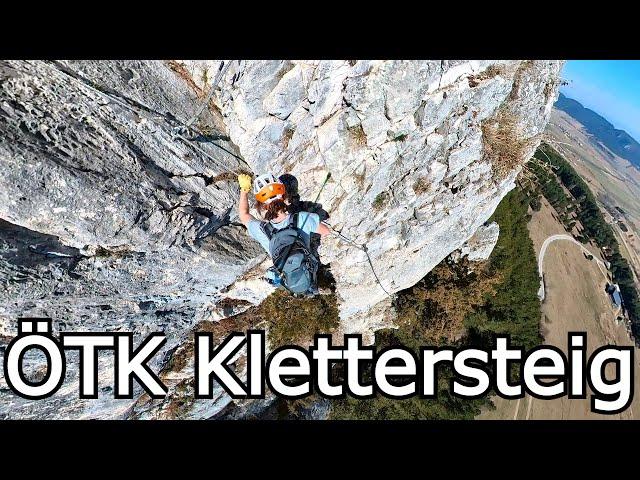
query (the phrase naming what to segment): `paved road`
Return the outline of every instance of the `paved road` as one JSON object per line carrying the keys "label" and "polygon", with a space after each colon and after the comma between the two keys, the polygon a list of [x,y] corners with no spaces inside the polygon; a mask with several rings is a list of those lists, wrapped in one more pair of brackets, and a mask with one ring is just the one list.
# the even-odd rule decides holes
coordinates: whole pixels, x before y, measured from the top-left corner
{"label": "paved road", "polygon": [[545,299],[545,291],[543,271],[543,266],[544,258],[548,246],[555,241],[563,240],[572,242],[580,247],[585,254],[589,255],[593,255],[594,260],[596,261],[603,275],[607,278],[607,265],[600,259],[591,253],[585,246],[568,234],[556,234],[548,237],[544,242],[541,248],[538,260],[538,268],[540,279],[540,287],[538,293],[538,295],[541,301]]}

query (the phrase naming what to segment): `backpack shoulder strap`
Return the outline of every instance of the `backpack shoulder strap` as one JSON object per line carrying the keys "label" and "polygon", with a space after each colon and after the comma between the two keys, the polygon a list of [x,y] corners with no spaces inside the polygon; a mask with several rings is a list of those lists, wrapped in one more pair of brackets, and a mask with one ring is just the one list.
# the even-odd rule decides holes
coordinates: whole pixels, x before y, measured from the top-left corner
{"label": "backpack shoulder strap", "polygon": [[270,241],[272,237],[275,230],[273,226],[270,222],[266,221],[267,222],[261,222],[260,228],[266,236]]}
{"label": "backpack shoulder strap", "polygon": [[298,229],[298,222],[299,212],[297,212],[290,216],[289,225],[287,226],[294,228],[294,229]]}

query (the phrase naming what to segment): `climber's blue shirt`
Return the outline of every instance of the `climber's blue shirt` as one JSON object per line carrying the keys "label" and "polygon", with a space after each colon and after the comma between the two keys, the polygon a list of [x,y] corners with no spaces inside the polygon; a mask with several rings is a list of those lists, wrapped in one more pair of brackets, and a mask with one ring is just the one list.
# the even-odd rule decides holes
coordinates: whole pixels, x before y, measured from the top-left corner
{"label": "climber's blue shirt", "polygon": [[[310,246],[310,233],[316,233],[320,222],[319,215],[315,213],[303,212],[298,212],[298,223],[297,228],[302,229],[302,237],[308,249]],[[257,220],[251,220],[247,226],[248,232],[251,237],[258,241],[267,253],[269,253],[269,240],[261,228],[261,222]],[[277,229],[281,229],[287,226],[289,221],[289,214],[285,219],[278,223],[270,222],[273,227]]]}

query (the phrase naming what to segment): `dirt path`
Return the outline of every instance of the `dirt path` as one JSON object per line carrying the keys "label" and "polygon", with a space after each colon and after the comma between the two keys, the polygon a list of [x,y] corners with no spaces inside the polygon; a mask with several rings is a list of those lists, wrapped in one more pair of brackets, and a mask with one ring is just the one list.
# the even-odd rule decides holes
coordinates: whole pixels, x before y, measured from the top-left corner
{"label": "dirt path", "polygon": [[[545,291],[544,276],[543,263],[547,249],[551,243],[560,240],[569,241],[579,246],[583,253],[590,255],[591,253],[584,245],[568,234],[555,234],[546,238],[538,254],[538,270],[540,277],[540,288],[538,292],[538,296],[542,302],[545,298]],[[594,259],[597,263],[599,268],[605,279],[607,278],[607,265],[600,259],[594,256]]]}
{"label": "dirt path", "polygon": [[[614,309],[604,290],[606,281],[598,261],[602,261],[599,250],[590,244],[580,245],[595,257],[593,262],[583,256],[583,249],[578,249],[568,241],[553,241],[549,238],[563,238],[568,235],[561,224],[554,217],[554,210],[543,198],[541,211],[534,213],[528,226],[535,250],[544,254],[544,270],[546,295],[542,307],[541,331],[544,337],[544,343],[556,346],[566,353],[568,331],[587,331],[587,354],[589,355],[598,347],[609,344],[624,345],[633,345],[624,326],[616,321]],[[551,400],[540,400],[528,396],[518,400],[506,400],[494,397],[495,410],[483,412],[478,418],[483,419],[629,419],[640,413],[640,368],[636,349],[634,376],[635,395],[631,407],[620,414],[612,416],[595,414],[590,411],[589,396],[586,400],[562,398]],[[548,239],[547,246],[544,253],[542,248]]]}

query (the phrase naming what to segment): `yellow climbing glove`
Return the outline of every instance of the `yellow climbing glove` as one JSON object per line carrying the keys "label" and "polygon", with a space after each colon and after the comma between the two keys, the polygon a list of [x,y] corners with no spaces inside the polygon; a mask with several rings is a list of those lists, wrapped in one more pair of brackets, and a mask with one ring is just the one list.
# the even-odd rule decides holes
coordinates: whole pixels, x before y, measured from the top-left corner
{"label": "yellow climbing glove", "polygon": [[246,174],[241,174],[237,177],[240,188],[240,190],[244,192],[248,192],[251,190],[252,180],[250,176]]}

